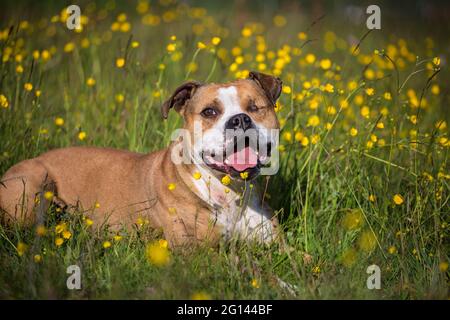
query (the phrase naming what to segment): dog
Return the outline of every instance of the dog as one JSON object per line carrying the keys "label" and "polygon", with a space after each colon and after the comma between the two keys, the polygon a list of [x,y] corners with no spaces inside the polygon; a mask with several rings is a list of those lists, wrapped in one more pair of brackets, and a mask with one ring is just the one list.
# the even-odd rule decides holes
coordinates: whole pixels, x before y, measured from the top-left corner
{"label": "dog", "polygon": [[[270,155],[261,156],[259,148],[263,146],[275,151],[279,142],[263,134],[265,130],[279,130],[279,124],[275,111],[275,104],[281,93],[282,82],[278,77],[251,71],[248,77],[221,84],[190,81],[180,85],[161,107],[162,117],[167,120],[169,111],[174,108],[184,119],[183,133],[188,133],[172,142],[168,148],[148,154],[94,147],[71,147],[52,150],[35,158],[22,161],[9,169],[0,180],[0,207],[2,222],[7,223],[16,222],[28,225],[42,221],[41,214],[52,204],[65,208],[81,208],[89,213],[95,224],[107,222],[111,227],[131,226],[141,217],[148,219],[152,227],[162,229],[165,237],[171,246],[177,246],[192,242],[217,241],[234,237],[270,243],[276,237],[278,222],[271,209],[263,202],[261,194],[253,184],[253,180],[260,174],[262,164]],[[230,139],[224,133],[229,130],[242,133],[253,130],[260,136],[257,145],[250,146],[248,139],[239,139],[239,134]],[[173,161],[184,152],[189,163]],[[202,139],[195,140],[196,127],[201,127]],[[51,192],[52,197],[43,197]]]}

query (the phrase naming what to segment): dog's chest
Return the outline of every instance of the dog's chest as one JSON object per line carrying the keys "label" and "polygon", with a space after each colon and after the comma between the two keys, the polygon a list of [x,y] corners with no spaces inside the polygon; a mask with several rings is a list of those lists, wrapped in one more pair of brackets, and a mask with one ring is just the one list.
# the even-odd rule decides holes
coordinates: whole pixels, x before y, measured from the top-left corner
{"label": "dog's chest", "polygon": [[261,205],[259,198],[254,190],[247,190],[241,195],[225,186],[215,177],[205,173],[200,180],[192,179],[201,199],[209,204],[212,209],[212,219],[219,227],[226,240],[236,236],[242,239],[250,239],[265,242],[270,242],[273,237],[273,227],[269,212],[264,211]]}

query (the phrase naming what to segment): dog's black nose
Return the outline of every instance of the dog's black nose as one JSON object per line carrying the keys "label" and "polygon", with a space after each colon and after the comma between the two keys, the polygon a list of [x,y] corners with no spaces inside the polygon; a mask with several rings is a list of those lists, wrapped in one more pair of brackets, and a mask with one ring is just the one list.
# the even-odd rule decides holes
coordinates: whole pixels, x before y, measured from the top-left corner
{"label": "dog's black nose", "polygon": [[232,129],[236,130],[237,129],[241,129],[244,131],[254,126],[253,125],[251,118],[247,115],[248,114],[242,113],[240,114],[235,115],[228,120],[226,124],[226,129]]}

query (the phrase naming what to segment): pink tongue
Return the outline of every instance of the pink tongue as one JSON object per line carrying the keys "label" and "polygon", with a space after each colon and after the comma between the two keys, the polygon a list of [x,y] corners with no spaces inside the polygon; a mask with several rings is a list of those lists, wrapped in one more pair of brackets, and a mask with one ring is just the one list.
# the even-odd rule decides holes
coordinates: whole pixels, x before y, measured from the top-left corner
{"label": "pink tongue", "polygon": [[254,151],[249,147],[247,147],[243,149],[230,155],[226,160],[227,164],[234,168],[237,171],[241,172],[246,170],[246,169],[255,167],[257,165],[258,157]]}

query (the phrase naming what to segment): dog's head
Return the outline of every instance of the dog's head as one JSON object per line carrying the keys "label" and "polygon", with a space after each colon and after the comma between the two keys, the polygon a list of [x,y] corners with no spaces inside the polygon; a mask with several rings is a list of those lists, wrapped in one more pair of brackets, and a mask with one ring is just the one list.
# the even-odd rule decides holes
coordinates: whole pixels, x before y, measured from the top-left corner
{"label": "dog's head", "polygon": [[260,172],[260,168],[268,164],[271,156],[271,152],[277,148],[278,141],[278,135],[273,135],[273,130],[279,129],[279,125],[274,108],[275,104],[281,93],[282,83],[280,79],[266,74],[251,72],[248,78],[239,80],[224,84],[203,84],[193,81],[185,83],[176,89],[172,96],[162,105],[162,116],[167,119],[169,110],[173,108],[182,115],[185,121],[184,127],[191,135],[190,154],[196,163],[204,164],[215,173],[226,173],[237,178],[242,172],[247,172],[248,178],[256,177]]}

